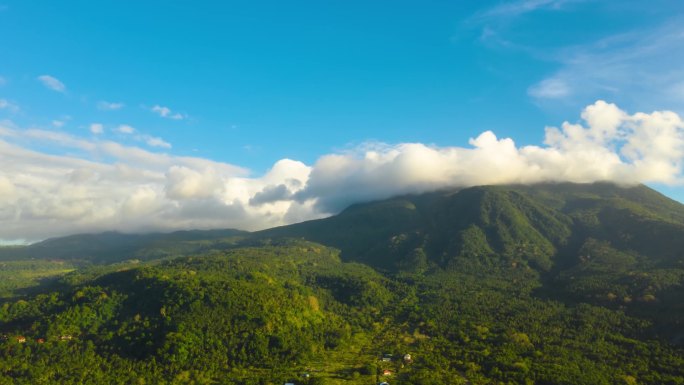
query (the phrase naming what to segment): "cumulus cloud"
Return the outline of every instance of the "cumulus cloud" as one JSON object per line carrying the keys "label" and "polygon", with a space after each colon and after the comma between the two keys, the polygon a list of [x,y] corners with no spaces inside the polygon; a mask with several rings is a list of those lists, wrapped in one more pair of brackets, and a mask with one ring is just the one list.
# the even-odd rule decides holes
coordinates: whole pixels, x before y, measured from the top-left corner
{"label": "cumulus cloud", "polygon": [[293,194],[288,188],[285,184],[280,184],[278,185],[272,185],[266,186],[263,190],[258,192],[249,200],[249,204],[257,206],[265,204],[274,202],[287,200],[291,198]]}
{"label": "cumulus cloud", "polygon": [[124,107],[124,103],[119,102],[115,102],[99,101],[97,104],[97,108],[100,110],[105,111],[109,111],[118,110]]}
{"label": "cumulus cloud", "polygon": [[40,75],[37,79],[47,88],[57,92],[62,92],[62,93],[66,91],[66,86],[58,79],[52,76],[48,75]]}
{"label": "cumulus cloud", "polygon": [[684,123],[677,114],[667,111],[629,115],[613,104],[599,101],[584,109],[582,116],[583,124],[565,122],[559,127],[547,127],[544,146],[517,146],[511,138],[498,138],[490,130],[470,140],[470,148],[429,146],[418,143],[407,143],[323,156],[314,165],[306,187],[295,195],[301,200],[315,199],[319,211],[334,213],[355,202],[383,198],[398,194],[417,193],[450,186],[468,186],[488,184],[531,183],[550,181],[588,182],[605,180],[628,184],[641,182],[678,183],[682,182],[682,160],[684,148]]}
{"label": "cumulus cloud", "polygon": [[[21,130],[4,123],[0,127],[0,161],[4,165],[0,173],[0,216],[7,225],[0,229],[0,240],[23,239],[34,240],[52,236],[112,229],[122,231],[169,230],[181,228],[259,227],[262,219],[253,213],[245,213],[240,216],[218,218],[219,213],[241,213],[250,196],[244,195],[257,187],[247,186],[243,191],[233,191],[227,187],[234,183],[242,184],[247,171],[236,166],[204,159],[160,154],[107,141],[91,141],[63,134],[39,130]],[[58,148],[69,155],[55,155],[33,150],[29,146]],[[277,217],[270,222],[278,224]]]}
{"label": "cumulus cloud", "polygon": [[[352,203],[385,198],[397,195],[473,185],[562,181],[580,182],[611,181],[626,184],[649,182],[680,184],[683,180],[682,170],[684,155],[684,120],[674,112],[664,111],[629,113],[610,103],[598,101],[582,110],[580,120],[546,128],[544,144],[519,146],[510,138],[499,138],[489,130],[472,139],[466,147],[442,147],[417,143],[384,144],[380,143],[366,144],[351,150],[322,156],[311,166],[289,158],[278,161],[264,175],[252,176],[244,168],[200,158],[175,156],[104,140],[89,140],[46,130],[18,128],[6,122],[0,124],[0,205],[0,240],[21,239],[34,240],[73,233],[111,230],[130,231],[158,231],[194,228],[223,228],[260,229],[334,214]],[[49,154],[31,148],[52,148]]]}
{"label": "cumulus cloud", "polygon": [[151,108],[151,111],[158,114],[161,117],[176,120],[181,120],[185,118],[185,115],[175,112],[175,113],[169,108],[164,106],[156,105],[155,106]]}

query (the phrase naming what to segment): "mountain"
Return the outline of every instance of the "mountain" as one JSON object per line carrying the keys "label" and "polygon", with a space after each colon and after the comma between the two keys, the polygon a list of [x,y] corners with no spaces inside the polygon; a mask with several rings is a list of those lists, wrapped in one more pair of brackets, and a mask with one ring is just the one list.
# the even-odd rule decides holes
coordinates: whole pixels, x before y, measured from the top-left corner
{"label": "mountain", "polygon": [[[109,233],[58,238],[23,248],[24,258],[67,258],[94,263],[53,276],[53,281],[0,301],[0,384],[56,384],[145,383],[186,384],[363,384],[385,382],[404,384],[684,384],[684,206],[642,185],[627,187],[607,183],[559,184],[484,186],[405,196],[355,205],[332,217],[250,233],[228,230],[139,235]],[[15,270],[34,265],[49,271],[65,271],[65,266],[41,265],[39,260],[0,263]]]}
{"label": "mountain", "polygon": [[569,182],[530,185],[484,186],[397,197],[381,201],[357,204],[332,217],[250,233],[234,230],[184,231],[165,234],[131,234],[109,233],[82,235],[51,239],[22,248],[0,248],[0,259],[41,258],[107,263],[134,259],[145,260],[260,244],[269,239],[298,238],[340,249],[342,260],[363,263],[383,272],[428,274],[442,270],[468,272],[475,275],[492,270],[529,268],[539,272],[547,293],[616,306],[636,307],[645,302],[664,305],[668,309],[683,310],[677,299],[682,293],[680,283],[684,274],[684,206],[643,185],[625,187],[609,183],[574,184]]}
{"label": "mountain", "polygon": [[612,249],[633,253],[638,260],[664,268],[681,266],[680,250],[684,250],[684,206],[645,186],[623,187],[607,183],[579,184],[561,183],[526,186],[488,186],[394,198],[384,201],[353,205],[336,216],[257,232],[254,237],[289,237],[302,238],[339,248],[344,258],[369,264],[379,269],[394,270],[419,266],[445,268],[460,266],[477,260],[484,263],[493,258],[516,264],[523,263],[542,271],[574,264],[581,252],[589,254],[599,244],[609,243]]}
{"label": "mountain", "polygon": [[680,250],[684,250],[684,237],[679,236],[684,230],[684,206],[643,185],[624,187],[608,183],[576,184],[575,183],[499,186],[484,186],[398,197],[386,200],[352,205],[336,216],[251,233],[235,230],[181,231],[163,234],[125,234],[113,232],[77,235],[51,239],[24,247],[0,247],[0,260],[14,260],[24,258],[86,260],[92,262],[111,262],[129,259],[149,259],[215,249],[223,249],[271,238],[301,238],[340,249],[343,259],[368,264],[383,271],[423,270],[434,268],[465,267],[470,264],[502,262],[524,264],[541,271],[562,268],[575,264],[580,253],[591,255],[591,250],[607,243],[611,249],[632,253],[637,260],[655,267],[681,267]]}
{"label": "mountain", "polygon": [[344,260],[362,262],[382,271],[420,273],[445,269],[480,275],[493,270],[521,269],[530,268],[540,273],[541,293],[559,299],[588,302],[625,310],[656,323],[659,334],[679,343],[684,343],[684,241],[684,206],[643,185],[626,187],[608,183],[577,184],[559,183],[553,184],[472,187],[465,189],[399,197],[383,201],[355,205],[332,217],[258,232],[252,236],[269,238],[286,237],[301,238],[338,248]]}

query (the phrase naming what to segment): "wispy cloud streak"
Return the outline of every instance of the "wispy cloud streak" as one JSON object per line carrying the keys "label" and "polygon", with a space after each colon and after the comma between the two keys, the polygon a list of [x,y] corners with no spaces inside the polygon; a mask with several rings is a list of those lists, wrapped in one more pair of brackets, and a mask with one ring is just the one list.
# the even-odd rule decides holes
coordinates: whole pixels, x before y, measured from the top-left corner
{"label": "wispy cloud streak", "polygon": [[485,10],[476,14],[473,18],[475,20],[483,20],[497,18],[510,18],[519,16],[528,13],[540,10],[559,10],[568,4],[585,2],[589,0],[520,0],[518,1],[504,2],[494,7]]}
{"label": "wispy cloud streak", "polygon": [[40,75],[37,79],[47,88],[57,92],[63,93],[66,91],[66,87],[64,83],[63,83],[58,79],[52,76],[48,75]]}
{"label": "wispy cloud streak", "polygon": [[[655,105],[664,105],[684,111],[684,68],[678,64],[684,62],[684,24],[674,22],[650,31],[635,32],[609,37],[591,45],[568,48],[560,51],[555,58],[561,66],[558,70],[530,87],[528,91],[531,96],[540,101],[546,100],[575,98],[580,99],[596,95],[614,98],[633,103],[638,98],[641,105],[649,101]],[[634,99],[624,100],[629,97]]]}
{"label": "wispy cloud streak", "polygon": [[97,103],[97,107],[99,110],[106,111],[113,111],[118,110],[124,107],[124,103],[118,102],[114,102],[100,101]]}

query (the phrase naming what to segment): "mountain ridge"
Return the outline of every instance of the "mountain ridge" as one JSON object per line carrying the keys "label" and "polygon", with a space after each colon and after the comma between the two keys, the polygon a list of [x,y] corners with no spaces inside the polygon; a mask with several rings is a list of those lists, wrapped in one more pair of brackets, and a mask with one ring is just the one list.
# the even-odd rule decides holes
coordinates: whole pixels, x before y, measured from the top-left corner
{"label": "mountain ridge", "polygon": [[[27,249],[50,255],[84,257],[83,264],[36,260],[1,262],[8,275],[41,267],[52,281],[21,291],[0,292],[0,382],[21,384],[48,383],[102,383],[229,384],[252,385],[274,383],[357,385],[390,381],[408,385],[457,384],[684,384],[684,259],[684,207],[641,185],[627,189],[608,184],[539,186],[483,186],[399,197],[352,206],[336,216],[252,233],[229,230],[132,236],[113,233],[57,238]],[[91,243],[78,250],[84,240]]]}
{"label": "mountain ridge", "polygon": [[[570,236],[584,238],[599,231],[607,240],[628,243],[627,235],[635,238],[630,247],[641,241],[641,249],[658,249],[644,239],[656,237],[659,230],[674,234],[684,230],[684,206],[645,186],[622,187],[611,183],[601,182],[586,184],[564,183],[543,183],[531,185],[505,185],[479,186],[400,196],[378,201],[354,204],[330,217],[252,232],[231,229],[177,231],[169,233],[129,234],[114,232],[94,234],[79,234],[48,239],[28,246],[0,248],[0,260],[18,257],[65,259],[86,258],[105,253],[145,259],[170,254],[163,249],[182,246],[184,251],[203,250],[198,244],[203,240],[206,247],[230,247],[243,240],[284,237],[299,237],[342,249],[343,258],[369,263],[379,268],[394,269],[399,262],[371,256],[382,252],[396,257],[399,248],[411,247],[412,243],[424,249],[433,263],[445,268],[452,256],[477,251],[514,255],[516,248],[532,245],[531,256],[538,256],[536,263],[541,263],[544,269],[550,269],[550,258],[561,248],[567,248]],[[651,228],[643,233],[625,228],[626,224],[645,224],[663,222],[655,229]],[[620,224],[621,230],[610,233],[605,227]],[[653,251],[659,254],[673,253],[662,249]],[[144,254],[155,247],[158,253]]]}
{"label": "mountain ridge", "polygon": [[[378,244],[396,236],[409,236],[417,234],[425,240],[425,234],[430,235],[426,247],[434,262],[444,266],[450,254],[458,254],[453,248],[478,248],[513,255],[518,244],[526,243],[538,248],[538,263],[542,263],[547,270],[550,262],[542,260],[555,253],[554,248],[565,247],[573,232],[593,232],[613,219],[625,220],[629,223],[658,220],[666,223],[662,228],[677,232],[684,230],[684,206],[642,185],[627,188],[607,183],[579,184],[559,183],[554,184],[495,186],[480,186],[457,190],[399,197],[377,202],[353,205],[336,216],[255,232],[251,236],[264,237],[298,237],[340,248],[345,257],[363,262],[368,250],[389,247]],[[465,242],[449,245],[439,245],[447,239],[480,238],[487,237],[487,244],[469,245]],[[616,242],[619,234],[604,234]],[[577,244],[575,252],[582,246]]]}

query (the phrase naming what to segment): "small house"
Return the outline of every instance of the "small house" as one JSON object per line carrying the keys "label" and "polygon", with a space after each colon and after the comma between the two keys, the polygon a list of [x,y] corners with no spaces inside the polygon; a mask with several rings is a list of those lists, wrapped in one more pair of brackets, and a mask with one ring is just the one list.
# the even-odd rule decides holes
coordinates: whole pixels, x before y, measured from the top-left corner
{"label": "small house", "polygon": [[45,339],[43,338],[40,338],[36,339],[36,341],[38,344],[42,344],[45,343]]}
{"label": "small house", "polygon": [[383,376],[391,376],[393,374],[391,370],[386,369],[384,370],[383,371]]}
{"label": "small house", "polygon": [[403,356],[403,359],[405,363],[408,363],[412,362],[412,358],[411,354],[408,354],[408,353]]}
{"label": "small house", "polygon": [[22,336],[17,336],[16,339],[18,343],[25,343],[26,341],[26,337]]}
{"label": "small house", "polygon": [[384,354],[381,360],[384,362],[391,362],[393,357],[392,354],[387,353],[385,354]]}

